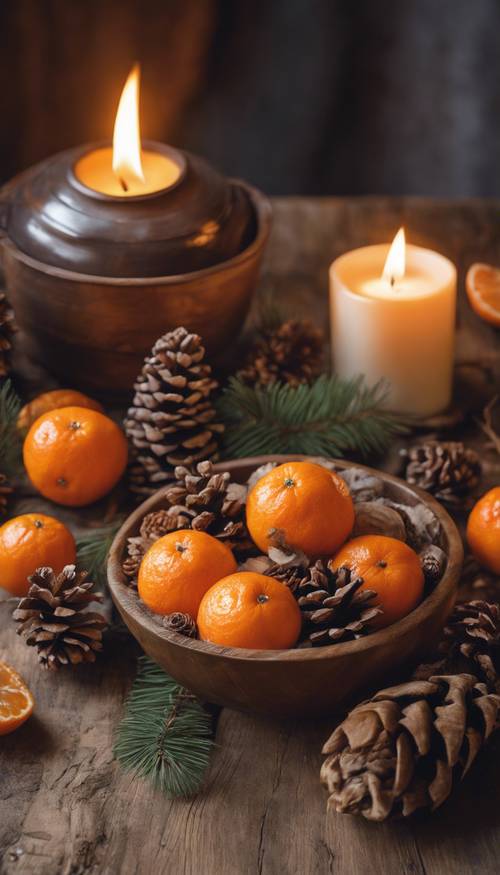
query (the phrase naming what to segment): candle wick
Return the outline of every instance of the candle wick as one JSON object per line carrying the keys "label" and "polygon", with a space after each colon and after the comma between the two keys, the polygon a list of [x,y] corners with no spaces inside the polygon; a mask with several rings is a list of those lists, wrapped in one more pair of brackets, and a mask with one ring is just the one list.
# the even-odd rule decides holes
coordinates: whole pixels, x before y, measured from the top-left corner
{"label": "candle wick", "polygon": [[121,177],[119,177],[119,181],[122,188],[124,192],[128,192],[128,186],[124,179]]}
{"label": "candle wick", "polygon": [[391,276],[390,279],[390,284],[391,288],[393,288],[395,284],[395,278],[392,274]]}

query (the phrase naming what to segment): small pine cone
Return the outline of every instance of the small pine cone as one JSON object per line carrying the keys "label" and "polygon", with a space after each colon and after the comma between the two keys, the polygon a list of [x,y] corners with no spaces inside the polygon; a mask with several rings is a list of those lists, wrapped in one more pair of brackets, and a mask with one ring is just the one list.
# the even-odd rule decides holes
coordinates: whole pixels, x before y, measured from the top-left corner
{"label": "small pine cone", "polygon": [[7,478],[4,474],[0,473],[0,516],[5,516],[7,509],[7,504],[10,497],[13,492],[13,489],[10,485]]}
{"label": "small pine cone", "polygon": [[163,617],[162,622],[163,626],[170,631],[172,631],[190,638],[198,638],[198,631],[196,622],[189,614],[178,612],[174,612]]}
{"label": "small pine cone", "polygon": [[184,527],[206,532],[223,541],[233,550],[240,560],[256,550],[247,531],[245,520],[245,510],[246,488],[232,481],[229,472],[215,473],[211,461],[202,461],[192,468],[178,466],[175,470],[176,482],[165,490],[165,497],[171,506],[169,513],[178,516]]}
{"label": "small pine cone", "polygon": [[363,583],[362,577],[351,579],[351,571],[344,567],[333,572],[320,560],[307,570],[306,574],[296,587],[294,593],[303,616],[303,640],[299,646],[323,646],[343,641],[356,639],[370,632],[370,623],[383,611],[372,603],[377,594],[370,590],[360,589]]}
{"label": "small pine cone", "polygon": [[453,664],[477,675],[479,679],[494,686],[497,680],[497,668],[500,668],[500,605],[477,600],[456,605],[444,629],[443,638],[439,647],[440,653],[444,655],[447,665]]}
{"label": "small pine cone", "polygon": [[414,446],[407,450],[402,450],[401,454],[405,461],[405,477],[408,483],[415,485],[431,493],[437,498],[447,504],[459,506],[480,481],[482,471],[479,456],[474,450],[467,448],[460,442],[449,442],[429,441],[423,444]]}
{"label": "small pine cone", "polygon": [[293,594],[296,594],[298,588],[303,582],[308,573],[308,569],[299,565],[292,566],[282,565],[275,563],[264,572],[266,574],[285,584]]}
{"label": "small pine cone", "polygon": [[132,586],[137,586],[137,577],[140,565],[147,550],[154,541],[143,537],[141,535],[128,538],[126,550],[127,554],[122,564],[122,570]]}
{"label": "small pine cone", "polygon": [[321,779],[329,793],[328,808],[341,813],[357,814],[374,821],[409,815],[421,808],[435,809],[447,799],[456,780],[463,777],[495,727],[500,715],[500,697],[470,674],[456,674],[445,676],[432,676],[427,680],[415,680],[379,692],[369,700],[355,707],[333,733],[322,750],[327,756],[321,770]]}
{"label": "small pine cone", "polygon": [[218,383],[212,378],[210,366],[204,362],[205,350],[200,337],[180,327],[162,336],[155,344],[150,356],[145,359],[143,369],[134,386],[135,394],[123,424],[134,454],[129,474],[130,489],[139,496],[151,494],[174,478],[174,467],[182,464],[191,465],[203,459],[216,457],[218,440],[225,427],[216,420],[216,412],[211,400]]}
{"label": "small pine cone", "polygon": [[12,339],[16,329],[14,319],[14,314],[8,302],[4,293],[0,291],[0,378],[7,376],[10,371],[10,360],[12,343]]}
{"label": "small pine cone", "polygon": [[260,332],[254,344],[248,353],[244,366],[237,375],[242,381],[251,385],[265,386],[277,382],[287,383],[293,386],[312,382],[323,371],[323,349],[324,337],[323,332],[307,320],[292,319],[283,323],[277,328],[264,330]]}
{"label": "small pine cone", "polygon": [[156,540],[164,535],[183,527],[183,519],[178,515],[173,513],[169,510],[161,509],[163,510],[155,511],[146,514],[141,523],[140,532],[141,537],[146,540]]}
{"label": "small pine cone", "polygon": [[40,663],[46,668],[56,670],[62,665],[76,665],[83,662],[94,662],[98,651],[102,650],[102,633],[107,624],[102,614],[85,610],[93,602],[103,602],[102,594],[91,592],[95,584],[88,580],[86,571],[77,572],[74,565],[67,565],[58,575],[49,567],[40,567],[28,578],[30,585],[27,597],[21,599],[13,616],[20,624],[17,633],[25,636],[27,645],[36,647]]}

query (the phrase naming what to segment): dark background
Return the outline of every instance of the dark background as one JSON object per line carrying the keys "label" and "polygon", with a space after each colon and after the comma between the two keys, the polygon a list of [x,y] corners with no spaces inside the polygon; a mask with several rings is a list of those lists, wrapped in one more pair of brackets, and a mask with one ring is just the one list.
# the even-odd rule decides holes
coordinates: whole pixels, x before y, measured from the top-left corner
{"label": "dark background", "polygon": [[417,194],[443,196],[500,195],[500,0],[245,0],[0,0],[0,180],[65,147],[110,136],[119,93],[133,60],[141,61],[143,74],[141,111],[143,135],[176,144],[205,155],[226,173],[243,176],[272,194]]}

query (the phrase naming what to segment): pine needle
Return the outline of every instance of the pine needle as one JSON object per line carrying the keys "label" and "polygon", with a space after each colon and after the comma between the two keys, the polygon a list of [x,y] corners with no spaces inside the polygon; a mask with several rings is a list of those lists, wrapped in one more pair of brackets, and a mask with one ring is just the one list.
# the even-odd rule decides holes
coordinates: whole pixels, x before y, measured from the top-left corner
{"label": "pine needle", "polygon": [[3,473],[10,477],[14,476],[18,473],[21,466],[21,458],[22,440],[17,427],[17,420],[21,405],[21,401],[14,389],[10,380],[6,380],[0,388],[0,468]]}
{"label": "pine needle", "polygon": [[89,572],[89,577],[102,586],[106,584],[106,564],[109,551],[115,535],[121,525],[121,521],[117,521],[111,525],[105,527],[92,529],[77,538],[77,560],[80,566]]}
{"label": "pine needle", "polygon": [[145,777],[169,797],[190,796],[199,790],[209,763],[210,753],[213,746],[211,719],[191,694],[179,685],[158,666],[144,655],[139,660],[138,673],[126,703],[124,716],[118,728],[114,749],[114,754],[123,767],[138,777]]}
{"label": "pine needle", "polygon": [[385,452],[395,434],[406,432],[404,422],[382,407],[387,396],[388,386],[382,381],[371,387],[367,386],[361,377],[345,381],[333,376],[322,375],[313,384],[294,387],[279,383],[262,388],[247,386],[237,378],[231,378],[219,401],[219,410],[226,424],[223,451],[226,458],[273,454],[303,454],[317,456],[342,457],[348,454],[358,454],[362,457]]}

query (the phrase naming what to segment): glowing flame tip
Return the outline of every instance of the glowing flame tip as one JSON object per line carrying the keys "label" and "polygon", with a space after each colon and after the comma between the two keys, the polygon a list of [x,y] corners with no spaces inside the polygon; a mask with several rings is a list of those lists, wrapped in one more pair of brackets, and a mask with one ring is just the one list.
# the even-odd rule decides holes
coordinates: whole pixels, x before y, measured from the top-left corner
{"label": "glowing flame tip", "polygon": [[404,229],[402,226],[395,236],[386,259],[383,271],[383,277],[389,281],[393,286],[395,281],[402,278],[405,274],[406,264],[406,246]]}
{"label": "glowing flame tip", "polygon": [[129,182],[144,182],[144,175],[142,166],[139,118],[139,96],[140,66],[136,63],[129,74],[120,97],[113,133],[113,154],[112,169],[125,189]]}

